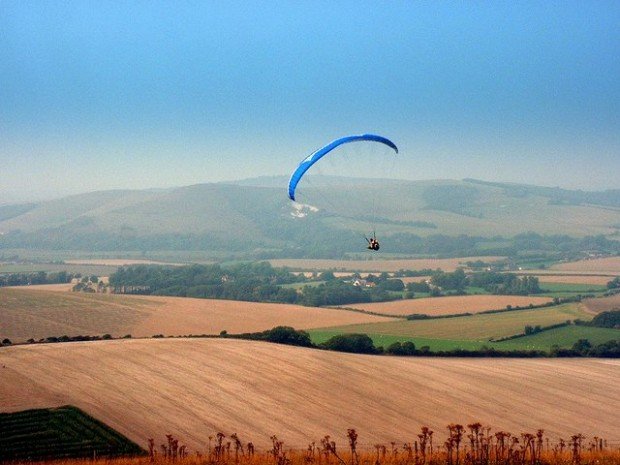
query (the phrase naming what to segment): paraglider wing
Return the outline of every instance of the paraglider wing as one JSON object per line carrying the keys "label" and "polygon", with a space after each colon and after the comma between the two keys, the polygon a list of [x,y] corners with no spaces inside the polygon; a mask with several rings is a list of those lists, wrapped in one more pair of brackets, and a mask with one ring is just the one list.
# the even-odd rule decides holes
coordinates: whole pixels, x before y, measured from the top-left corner
{"label": "paraglider wing", "polygon": [[317,150],[302,161],[291,176],[288,188],[288,195],[291,200],[295,201],[295,192],[297,185],[307,170],[315,163],[324,156],[337,147],[346,143],[361,141],[372,141],[384,144],[392,148],[398,154],[398,148],[393,142],[388,139],[381,136],[370,134],[364,134],[362,135],[356,135],[340,138]]}

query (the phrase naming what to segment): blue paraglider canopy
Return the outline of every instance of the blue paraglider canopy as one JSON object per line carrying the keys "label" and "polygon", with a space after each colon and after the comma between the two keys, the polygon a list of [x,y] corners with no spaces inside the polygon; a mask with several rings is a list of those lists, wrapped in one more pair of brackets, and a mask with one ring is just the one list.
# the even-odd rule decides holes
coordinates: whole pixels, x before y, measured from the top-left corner
{"label": "blue paraglider canopy", "polygon": [[388,146],[398,153],[398,148],[393,142],[386,138],[378,135],[370,134],[364,134],[360,135],[356,135],[343,137],[335,140],[314,152],[303,160],[296,169],[291,176],[288,187],[288,195],[291,200],[295,201],[295,191],[299,182],[309,168],[324,156],[339,146],[346,143],[362,141],[371,141],[384,144]]}

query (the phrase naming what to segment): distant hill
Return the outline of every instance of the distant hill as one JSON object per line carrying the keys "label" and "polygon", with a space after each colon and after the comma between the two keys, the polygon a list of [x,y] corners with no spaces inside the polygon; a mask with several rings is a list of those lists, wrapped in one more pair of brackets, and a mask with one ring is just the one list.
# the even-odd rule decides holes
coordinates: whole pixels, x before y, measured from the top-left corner
{"label": "distant hill", "polygon": [[[417,181],[318,177],[305,179],[299,190],[300,205],[289,201],[286,194],[287,178],[281,176],[249,179],[231,183],[202,184],[163,190],[115,190],[89,193],[36,203],[0,206],[0,250],[23,248],[67,250],[212,250],[234,252],[322,247],[324,256],[336,256],[353,241],[357,246],[362,234],[369,234],[374,228],[381,237],[401,235],[405,244],[408,236],[424,237],[440,235],[455,236],[466,235],[486,238],[509,237],[528,232],[549,235],[566,235],[576,237],[603,235],[613,238],[620,237],[620,200],[617,191],[593,192],[572,191],[470,180]],[[326,251],[325,247],[333,247],[333,254]]]}

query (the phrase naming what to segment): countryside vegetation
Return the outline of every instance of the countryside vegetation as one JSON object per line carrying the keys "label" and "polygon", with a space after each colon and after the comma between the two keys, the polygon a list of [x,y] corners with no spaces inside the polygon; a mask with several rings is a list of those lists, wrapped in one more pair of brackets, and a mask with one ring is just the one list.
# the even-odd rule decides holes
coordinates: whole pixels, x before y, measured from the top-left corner
{"label": "countryside vegetation", "polygon": [[415,1],[32,1],[0,0],[0,465],[620,465],[620,1]]}
{"label": "countryside vegetation", "polygon": [[[618,463],[617,374],[620,351],[620,245],[614,193],[591,197],[587,193],[466,181],[438,184],[396,183],[383,192],[369,186],[386,213],[375,220],[392,234],[382,238],[381,259],[363,254],[353,230],[360,221],[319,205],[311,221],[293,215],[272,178],[239,185],[202,185],[156,192],[122,192],[124,209],[113,208],[119,194],[110,192],[0,209],[0,360],[3,381],[0,385],[1,460],[66,460],[81,465],[80,457],[122,464],[162,463],[363,465]],[[403,217],[390,209],[396,196],[406,196],[410,208]],[[526,230],[506,216],[506,205],[529,221]],[[196,203],[207,194],[217,202]],[[463,230],[454,235],[455,217]],[[560,223],[565,235],[556,235]]]}
{"label": "countryside vegetation", "polygon": [[[275,267],[266,262],[179,266],[143,265],[122,266],[110,276],[109,283],[102,288],[103,279],[63,274],[62,281],[75,280],[74,291],[106,290],[118,294],[138,294],[146,296],[96,295],[91,299],[77,295],[50,295],[37,315],[31,315],[25,320],[20,309],[22,304],[38,307],[36,293],[16,294],[17,289],[0,294],[8,311],[2,317],[11,333],[2,335],[3,344],[15,342],[58,342],[75,340],[76,336],[139,337],[158,335],[234,335],[286,325],[308,330],[313,345],[334,350],[405,355],[441,355],[584,356],[618,356],[618,335],[614,325],[601,325],[591,312],[587,302],[614,302],[619,279],[610,277],[607,284],[541,283],[539,277],[490,270],[485,262],[468,260],[469,267],[449,272],[427,269],[374,274],[349,273],[339,277],[332,271],[315,272],[309,275]],[[233,324],[226,314],[217,313],[218,301],[206,300],[203,309],[182,313],[183,302],[196,302],[202,299],[230,299],[229,309],[239,308],[244,315],[258,316],[261,323],[250,325]],[[34,284],[58,280],[58,274],[39,273],[7,275],[14,282]],[[313,307],[339,307],[315,312],[276,305],[285,303]],[[412,274],[428,275],[427,279],[405,282],[400,278]],[[44,316],[47,329],[32,327],[32,323]],[[201,316],[219,319],[213,324],[197,324]],[[351,334],[364,335],[363,343],[350,343]],[[166,324],[166,311],[174,312],[176,322]],[[261,318],[260,313],[270,305],[275,314]],[[91,305],[87,314],[71,305]],[[165,300],[160,295],[192,299]],[[243,302],[262,302],[262,307],[248,304],[244,307]],[[303,313],[315,321],[304,323]],[[71,313],[75,323],[66,324]],[[292,318],[285,318],[287,308]]]}

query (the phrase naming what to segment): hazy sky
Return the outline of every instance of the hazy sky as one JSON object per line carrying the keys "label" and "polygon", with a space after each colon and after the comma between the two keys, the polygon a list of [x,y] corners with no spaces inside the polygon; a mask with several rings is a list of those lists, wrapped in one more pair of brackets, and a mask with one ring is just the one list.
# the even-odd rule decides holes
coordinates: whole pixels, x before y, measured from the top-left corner
{"label": "hazy sky", "polygon": [[319,146],[341,135],[375,131],[397,142],[403,157],[397,175],[408,179],[462,178],[466,177],[589,189],[620,188],[620,1],[505,2],[331,2],[278,2],[34,1],[0,0],[0,201],[113,188],[162,187],[274,174],[289,174],[302,158]]}

